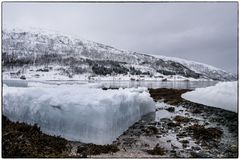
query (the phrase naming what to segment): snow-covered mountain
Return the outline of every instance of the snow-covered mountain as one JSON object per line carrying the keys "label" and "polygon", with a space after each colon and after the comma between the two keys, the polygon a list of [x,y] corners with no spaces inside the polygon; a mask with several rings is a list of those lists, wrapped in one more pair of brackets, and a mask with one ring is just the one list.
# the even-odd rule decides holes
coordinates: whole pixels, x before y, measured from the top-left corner
{"label": "snow-covered mountain", "polygon": [[117,49],[113,47],[90,41],[56,33],[50,33],[42,31],[31,31],[9,30],[4,30],[2,33],[2,59],[4,71],[8,68],[14,67],[15,68],[26,68],[34,66],[37,67],[45,66],[45,68],[39,68],[37,71],[49,72],[53,70],[69,77],[86,73],[89,73],[93,75],[135,75],[153,77],[158,76],[162,77],[167,76],[177,76],[198,79],[208,79],[226,81],[237,80],[237,76],[217,68],[208,65],[176,58],[166,57],[159,56],[159,57],[128,51]]}
{"label": "snow-covered mountain", "polygon": [[231,73],[229,73],[223,70],[210,65],[197,62],[174,57],[170,57],[158,56],[158,57],[163,59],[166,60],[171,60],[182,64],[190,69],[207,77],[211,79],[218,80],[232,80],[237,79],[237,76]]}

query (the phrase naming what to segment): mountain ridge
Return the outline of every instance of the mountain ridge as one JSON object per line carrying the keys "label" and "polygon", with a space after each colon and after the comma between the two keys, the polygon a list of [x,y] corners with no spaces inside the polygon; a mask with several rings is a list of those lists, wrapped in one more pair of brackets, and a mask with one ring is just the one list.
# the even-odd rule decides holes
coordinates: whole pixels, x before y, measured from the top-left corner
{"label": "mountain ridge", "polygon": [[[38,65],[55,64],[65,66],[69,66],[67,71],[73,74],[79,74],[87,72],[102,75],[122,74],[155,75],[179,75],[185,77],[191,77],[197,79],[201,78],[206,79],[225,81],[236,80],[236,76],[221,69],[208,65],[197,62],[190,61],[173,57],[158,56],[117,49],[111,46],[83,39],[79,39],[75,37],[64,35],[57,33],[50,34],[50,33],[41,32],[10,30],[2,30],[2,56],[3,66],[9,66]],[[79,70],[79,66],[84,66],[80,72],[75,70]]]}

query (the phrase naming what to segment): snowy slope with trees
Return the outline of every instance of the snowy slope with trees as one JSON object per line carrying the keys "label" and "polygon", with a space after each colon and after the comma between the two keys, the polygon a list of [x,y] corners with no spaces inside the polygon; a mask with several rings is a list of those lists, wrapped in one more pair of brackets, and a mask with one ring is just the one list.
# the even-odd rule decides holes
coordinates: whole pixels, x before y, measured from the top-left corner
{"label": "snowy slope with trees", "polygon": [[237,76],[211,66],[199,63],[167,57],[158,57],[117,49],[113,47],[90,41],[60,34],[58,33],[51,33],[40,31],[4,30],[2,36],[2,58],[4,73],[7,73],[5,71],[15,70],[15,76],[12,72],[12,76],[20,77],[22,75],[28,75],[33,72],[33,74],[27,78],[42,76],[38,73],[46,72],[50,72],[57,76],[60,75],[71,78],[77,76],[85,74],[106,76],[107,75],[113,76],[120,75],[137,75],[141,77],[159,77],[163,79],[174,77],[180,77],[180,79],[188,78],[197,79],[206,79],[226,81],[236,80]]}
{"label": "snowy slope with trees", "polygon": [[157,56],[165,60],[171,60],[182,64],[192,70],[196,72],[197,73],[199,73],[214,80],[224,79],[229,80],[236,78],[236,76],[235,75],[231,73],[227,73],[227,72],[221,69],[214,67],[210,65],[205,64],[193,61],[191,61],[179,58],[173,57]]}

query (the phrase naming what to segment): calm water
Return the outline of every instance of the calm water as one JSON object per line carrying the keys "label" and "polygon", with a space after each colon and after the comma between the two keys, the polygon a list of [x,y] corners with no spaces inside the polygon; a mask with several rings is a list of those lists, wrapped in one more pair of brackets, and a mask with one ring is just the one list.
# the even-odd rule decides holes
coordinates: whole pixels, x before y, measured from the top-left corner
{"label": "calm water", "polygon": [[108,87],[114,88],[118,88],[120,87],[125,88],[138,87],[157,88],[166,88],[183,89],[189,89],[202,88],[215,85],[218,82],[216,81],[197,81],[193,82],[187,81],[174,81],[176,82],[168,81],[164,82],[160,81],[101,81],[100,83],[102,87],[110,88]]}
{"label": "calm water", "polygon": [[189,89],[202,88],[215,85],[218,81],[168,81],[164,82],[160,81],[97,81],[93,82],[83,81],[65,81],[67,80],[61,81],[36,81],[28,80],[30,81],[24,80],[3,80],[3,83],[9,86],[14,87],[26,87],[31,83],[36,83],[54,85],[79,85],[92,84],[97,86],[101,88],[127,88],[138,87],[157,88],[164,88],[183,89]]}

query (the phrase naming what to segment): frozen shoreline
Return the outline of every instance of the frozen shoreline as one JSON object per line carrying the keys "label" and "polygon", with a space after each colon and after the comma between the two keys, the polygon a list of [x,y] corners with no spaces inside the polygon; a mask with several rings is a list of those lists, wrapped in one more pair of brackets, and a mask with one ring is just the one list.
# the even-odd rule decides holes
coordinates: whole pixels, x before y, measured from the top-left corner
{"label": "frozen shoreline", "polygon": [[[113,142],[120,150],[115,153],[102,154],[93,156],[87,149],[95,146],[94,145],[78,142],[68,141],[69,152],[63,157],[76,157],[74,158],[85,156],[89,157],[108,158],[118,157],[119,158],[155,158],[166,157],[170,158],[183,157],[195,157],[202,158],[215,157],[213,158],[222,157],[237,157],[237,129],[237,113],[231,112],[217,108],[202,105],[187,101],[183,101],[176,99],[181,92],[181,90],[167,89],[159,89],[159,92],[151,92],[161,94],[154,96],[157,103],[155,113],[144,116],[138,121],[131,126],[120,136]],[[214,131],[211,138],[211,134],[206,136],[210,136],[206,143],[201,142],[201,139],[196,139],[188,129],[188,127],[194,126],[199,124],[205,130],[202,134],[209,129]],[[162,155],[152,155],[148,153],[158,146],[164,151]],[[179,104],[176,105],[170,105],[163,103],[161,99],[165,97],[168,99],[167,103],[172,103],[175,98]],[[219,138],[215,139],[215,133],[218,137],[218,132],[223,134],[219,140]],[[162,91],[168,91],[168,95],[163,94]],[[102,146],[96,146],[94,147],[101,147]],[[85,150],[81,150],[85,147]],[[171,96],[176,94],[176,96]],[[215,147],[220,146],[222,147]]]}

